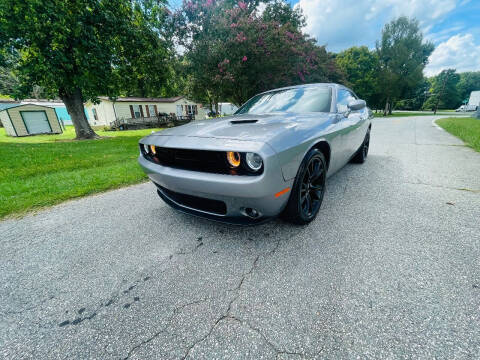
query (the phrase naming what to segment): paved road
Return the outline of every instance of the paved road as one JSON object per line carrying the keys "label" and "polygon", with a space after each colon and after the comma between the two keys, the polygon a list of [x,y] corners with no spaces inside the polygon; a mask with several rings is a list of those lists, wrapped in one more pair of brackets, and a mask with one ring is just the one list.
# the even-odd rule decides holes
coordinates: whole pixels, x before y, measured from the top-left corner
{"label": "paved road", "polygon": [[472,359],[480,357],[480,155],[462,145],[461,141],[432,126],[432,117],[376,119],[373,126],[370,157],[364,165],[349,165],[328,180],[328,189],[320,217],[309,226],[296,227],[277,221],[251,228],[226,226],[180,214],[164,205],[156,196],[152,184],[143,184],[67,203],[18,220],[0,222],[0,358],[178,359],[183,358],[207,359],[404,358]]}

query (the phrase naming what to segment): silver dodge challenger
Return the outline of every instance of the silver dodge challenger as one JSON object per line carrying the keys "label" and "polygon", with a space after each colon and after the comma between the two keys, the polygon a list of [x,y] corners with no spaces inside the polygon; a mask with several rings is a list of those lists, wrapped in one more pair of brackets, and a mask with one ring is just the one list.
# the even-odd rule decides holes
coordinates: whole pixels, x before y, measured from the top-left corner
{"label": "silver dodge challenger", "polygon": [[326,178],[337,171],[350,161],[363,164],[368,154],[372,113],[353,91],[341,85],[325,83],[286,87],[261,93],[248,100],[233,116],[192,122],[185,125],[154,133],[140,140],[139,164],[156,186],[159,196],[168,204],[181,211],[211,219],[236,224],[256,224],[280,215],[286,220],[296,224],[306,224],[313,220],[319,212],[325,192]]}

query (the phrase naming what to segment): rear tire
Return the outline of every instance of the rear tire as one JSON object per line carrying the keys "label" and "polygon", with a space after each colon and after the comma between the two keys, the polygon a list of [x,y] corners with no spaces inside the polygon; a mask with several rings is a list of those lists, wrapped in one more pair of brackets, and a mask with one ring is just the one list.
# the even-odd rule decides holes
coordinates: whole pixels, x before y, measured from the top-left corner
{"label": "rear tire", "polygon": [[296,176],[289,200],[281,216],[286,221],[300,225],[305,225],[315,219],[320,209],[324,197],[326,177],[327,170],[325,157],[321,151],[314,148],[309,151],[302,162]]}
{"label": "rear tire", "polygon": [[362,144],[352,159],[351,162],[361,164],[365,162],[368,155],[369,148],[370,134],[370,130],[369,128]]}

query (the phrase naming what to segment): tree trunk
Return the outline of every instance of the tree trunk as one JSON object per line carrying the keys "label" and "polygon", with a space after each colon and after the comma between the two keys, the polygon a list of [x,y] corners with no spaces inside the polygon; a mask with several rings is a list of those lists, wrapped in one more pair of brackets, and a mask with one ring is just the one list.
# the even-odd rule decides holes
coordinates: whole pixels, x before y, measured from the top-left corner
{"label": "tree trunk", "polygon": [[82,93],[80,89],[76,89],[72,92],[60,91],[60,96],[63,101],[70,116],[71,116],[72,122],[75,128],[76,135],[76,139],[94,139],[99,137],[94,131],[89,124],[84,111],[83,100]]}
{"label": "tree trunk", "polygon": [[390,101],[389,103],[388,114],[390,115],[392,114],[393,106],[393,101]]}
{"label": "tree trunk", "polygon": [[387,98],[386,101],[384,110],[383,115],[386,116],[388,112],[389,106],[389,98]]}

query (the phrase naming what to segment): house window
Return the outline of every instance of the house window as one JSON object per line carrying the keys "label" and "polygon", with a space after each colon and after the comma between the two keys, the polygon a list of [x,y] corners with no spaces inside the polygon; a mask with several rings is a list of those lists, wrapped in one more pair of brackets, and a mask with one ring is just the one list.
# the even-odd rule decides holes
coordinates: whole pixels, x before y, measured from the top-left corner
{"label": "house window", "polygon": [[183,106],[181,105],[176,105],[176,115],[178,116],[182,116],[183,110]]}
{"label": "house window", "polygon": [[157,116],[154,105],[148,105],[148,111],[150,116]]}
{"label": "house window", "polygon": [[196,109],[196,105],[186,105],[186,111],[187,115],[193,115],[197,113]]}
{"label": "house window", "polygon": [[97,112],[95,108],[92,108],[92,112],[93,114],[94,120],[98,121],[98,119]]}
{"label": "house window", "polygon": [[140,118],[141,116],[141,112],[140,105],[133,105],[133,108],[134,118]]}

